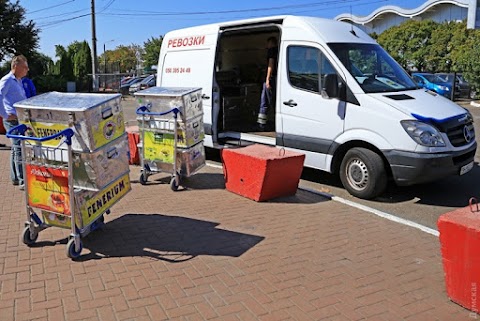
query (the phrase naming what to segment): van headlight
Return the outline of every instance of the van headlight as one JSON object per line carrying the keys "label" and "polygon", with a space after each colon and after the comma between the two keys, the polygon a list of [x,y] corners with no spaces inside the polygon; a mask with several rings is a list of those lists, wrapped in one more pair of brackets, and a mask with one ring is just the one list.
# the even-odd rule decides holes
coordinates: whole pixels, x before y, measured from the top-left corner
{"label": "van headlight", "polygon": [[446,145],[438,130],[434,127],[428,124],[422,122],[411,120],[405,120],[400,122],[405,130],[414,141],[421,145],[429,147],[442,147],[446,146]]}
{"label": "van headlight", "polygon": [[449,91],[449,87],[440,85],[440,86],[437,87],[441,90],[448,91]]}

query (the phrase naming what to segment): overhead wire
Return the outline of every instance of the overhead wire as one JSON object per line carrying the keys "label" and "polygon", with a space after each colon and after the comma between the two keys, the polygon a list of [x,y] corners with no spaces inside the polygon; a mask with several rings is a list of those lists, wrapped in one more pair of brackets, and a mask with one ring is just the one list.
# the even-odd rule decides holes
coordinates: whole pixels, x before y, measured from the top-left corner
{"label": "overhead wire", "polygon": [[[113,4],[117,0],[108,0],[108,3],[99,10],[96,14],[104,16],[116,17],[129,16],[138,16],[163,17],[162,20],[169,16],[175,16],[178,21],[178,16],[189,16],[188,20],[192,20],[191,16],[213,15],[217,14],[252,13],[252,15],[244,15],[237,17],[230,16],[230,20],[237,18],[241,19],[257,17],[254,13],[269,11],[276,11],[285,10],[282,14],[291,14],[324,11],[329,10],[329,8],[319,8],[317,7],[335,4],[335,9],[342,8],[338,4],[357,3],[357,5],[365,5],[375,3],[389,1],[387,0],[379,0],[362,3],[358,3],[365,0],[329,0],[318,2],[313,2],[300,4],[286,5],[266,8],[266,7],[242,9],[211,11],[190,11],[168,12],[161,12],[125,9],[111,9],[105,13]],[[63,19],[44,22],[37,25],[39,28],[46,29],[64,23],[91,15],[91,12]],[[73,11],[44,17],[37,18],[34,20],[43,20],[58,17],[65,16],[87,10],[87,9]],[[57,5],[35,11],[36,12],[45,10],[63,5],[76,0],[72,0]],[[206,20],[212,20],[209,16]],[[203,19],[194,19],[197,20],[205,20]]]}
{"label": "overhead wire", "polygon": [[32,14],[43,11],[58,7],[75,1],[76,0],[71,0],[69,1],[68,1],[52,6],[40,9],[33,11],[29,11],[25,13],[29,14]]}
{"label": "overhead wire", "polygon": [[242,13],[264,11],[275,11],[287,9],[291,9],[313,7],[322,6],[330,4],[347,3],[360,1],[362,0],[345,0],[341,1],[337,0],[329,0],[331,1],[326,1],[309,3],[290,5],[271,7],[266,7],[243,9],[228,10],[210,11],[206,11],[164,12],[160,12],[144,11],[125,9],[116,9],[119,10],[127,11],[130,13],[104,13],[104,15],[145,16],[165,16],[192,15],[204,15],[219,14]]}

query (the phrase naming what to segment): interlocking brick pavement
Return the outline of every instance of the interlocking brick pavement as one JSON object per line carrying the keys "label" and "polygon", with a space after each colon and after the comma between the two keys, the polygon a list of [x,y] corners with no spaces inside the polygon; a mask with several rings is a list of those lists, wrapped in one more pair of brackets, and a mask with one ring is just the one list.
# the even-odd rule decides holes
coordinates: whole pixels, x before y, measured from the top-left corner
{"label": "interlocking brick pavement", "polygon": [[207,166],[198,174],[184,181],[187,190],[175,192],[170,191],[167,174],[152,175],[147,186],[138,184],[138,167],[132,167],[133,190],[112,209],[112,214],[106,217],[105,230],[91,233],[84,240],[83,256],[77,261],[68,260],[65,252],[68,230],[52,228],[42,231],[35,246],[29,248],[19,240],[25,218],[24,193],[9,183],[8,150],[0,150],[0,254],[0,320],[113,320],[357,320],[473,320],[469,311],[449,301],[445,292],[438,238],[414,229],[394,223],[300,189],[295,196],[257,203],[226,191],[221,170]]}

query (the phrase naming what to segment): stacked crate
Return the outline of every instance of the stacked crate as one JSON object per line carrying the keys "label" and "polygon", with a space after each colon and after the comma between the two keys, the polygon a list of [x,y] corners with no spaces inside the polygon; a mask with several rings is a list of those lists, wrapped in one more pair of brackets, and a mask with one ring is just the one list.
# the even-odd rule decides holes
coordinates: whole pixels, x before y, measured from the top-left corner
{"label": "stacked crate", "polygon": [[[88,226],[117,202],[131,189],[129,177],[129,150],[122,109],[120,104],[121,94],[90,94],[50,92],[19,102],[15,104],[19,121],[27,126],[26,136],[43,137],[50,136],[70,127],[75,134],[72,138],[72,169],[67,166],[69,157],[67,147],[60,138],[47,141],[39,145],[32,141],[26,141],[23,158],[25,163],[26,185],[29,206],[41,209],[46,224],[68,228],[70,224],[71,208],[74,208],[78,219],[77,226],[81,229]],[[69,192],[68,171],[72,171],[75,203],[73,207],[69,203]]]}
{"label": "stacked crate", "polygon": [[[148,166],[151,171],[171,171],[173,167],[174,153],[176,153],[177,167],[181,176],[187,177],[192,175],[205,165],[205,154],[203,142],[205,134],[203,120],[202,95],[201,88],[159,87],[153,87],[135,93],[139,104],[146,107],[152,113],[164,113],[177,107],[180,112],[176,121],[172,112],[161,116],[138,116],[139,128],[143,135],[142,148],[144,166]],[[174,141],[175,125],[177,136],[177,149],[174,148]]]}

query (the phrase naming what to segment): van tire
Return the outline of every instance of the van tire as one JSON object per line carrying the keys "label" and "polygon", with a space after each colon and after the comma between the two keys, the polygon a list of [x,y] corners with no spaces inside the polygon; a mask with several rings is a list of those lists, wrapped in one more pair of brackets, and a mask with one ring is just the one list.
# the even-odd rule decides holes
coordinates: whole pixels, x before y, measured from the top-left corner
{"label": "van tire", "polygon": [[354,196],[364,199],[372,199],[380,195],[386,190],[387,184],[387,177],[384,165],[383,159],[375,152],[365,148],[351,148],[345,155],[342,161],[340,169],[340,178],[343,185],[348,192]]}

